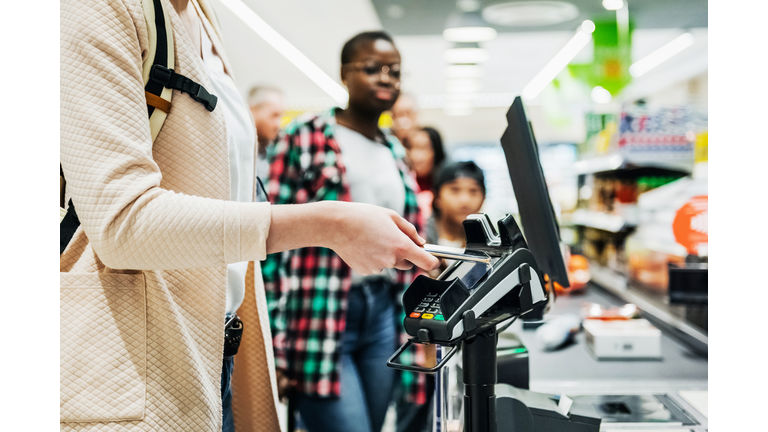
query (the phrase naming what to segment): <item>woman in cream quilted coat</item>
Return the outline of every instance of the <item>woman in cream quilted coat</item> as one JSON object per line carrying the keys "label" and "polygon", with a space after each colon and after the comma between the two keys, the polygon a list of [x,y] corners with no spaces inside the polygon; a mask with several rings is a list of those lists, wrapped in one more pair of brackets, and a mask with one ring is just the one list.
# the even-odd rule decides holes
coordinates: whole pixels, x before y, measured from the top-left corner
{"label": "woman in cream quilted coat", "polygon": [[[225,118],[220,109],[210,112],[186,94],[174,90],[170,111],[153,144],[149,125],[142,73],[142,59],[148,52],[148,32],[140,0],[62,0],[61,5],[61,164],[67,183],[67,198],[75,204],[81,225],[61,257],[61,343],[60,422],[62,430],[125,431],[220,431],[222,427],[221,380],[227,264],[249,261],[245,297],[238,313],[246,326],[235,369],[233,406],[237,431],[277,431],[276,396],[271,343],[259,263],[269,253],[306,246],[332,247],[351,267],[364,274],[376,273],[385,267],[409,268],[411,263],[429,270],[438,263],[416,245],[424,243],[411,225],[390,210],[363,204],[332,202],[287,206],[230,201],[230,175]],[[211,11],[203,0],[193,7],[192,0],[163,0],[174,32],[175,71],[211,89],[201,58],[200,23],[214,29]],[[209,39],[228,70],[221,41],[215,31]]]}

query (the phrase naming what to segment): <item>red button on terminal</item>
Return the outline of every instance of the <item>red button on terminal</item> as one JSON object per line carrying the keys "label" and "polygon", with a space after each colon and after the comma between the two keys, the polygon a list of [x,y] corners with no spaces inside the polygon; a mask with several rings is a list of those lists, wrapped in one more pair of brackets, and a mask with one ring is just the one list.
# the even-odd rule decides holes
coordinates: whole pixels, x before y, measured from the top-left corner
{"label": "red button on terminal", "polygon": [[412,312],[409,316],[412,318],[419,318],[421,315],[421,313],[416,312]]}

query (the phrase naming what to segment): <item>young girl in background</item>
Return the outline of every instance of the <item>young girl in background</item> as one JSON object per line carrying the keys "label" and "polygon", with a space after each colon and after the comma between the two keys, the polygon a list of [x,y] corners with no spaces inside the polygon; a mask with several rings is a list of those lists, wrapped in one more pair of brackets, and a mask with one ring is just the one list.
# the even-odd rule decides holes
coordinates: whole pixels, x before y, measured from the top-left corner
{"label": "young girl in background", "polygon": [[[473,161],[452,162],[444,166],[436,176],[433,188],[432,214],[427,222],[427,243],[462,248],[466,247],[466,241],[463,226],[464,219],[471,214],[478,213],[483,205],[486,193],[483,171]],[[445,260],[439,269],[430,273],[434,278],[451,263]]]}

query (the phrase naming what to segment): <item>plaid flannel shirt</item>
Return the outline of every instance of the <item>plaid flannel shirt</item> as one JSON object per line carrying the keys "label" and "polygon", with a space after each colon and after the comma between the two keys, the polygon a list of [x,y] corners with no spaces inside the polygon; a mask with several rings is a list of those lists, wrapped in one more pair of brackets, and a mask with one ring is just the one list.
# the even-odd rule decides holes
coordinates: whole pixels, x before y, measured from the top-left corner
{"label": "plaid flannel shirt", "polygon": [[[337,254],[328,248],[310,247],[269,255],[262,266],[272,333],[276,367],[286,371],[295,389],[303,394],[319,396],[338,396],[340,392],[340,366],[341,341],[345,326],[347,298],[351,285],[351,270]],[[351,201],[350,187],[347,181],[341,152],[334,136],[336,123],[334,108],[318,116],[302,116],[291,123],[269,154],[270,168],[268,192],[272,204],[299,204],[326,200]],[[404,162],[404,149],[394,136],[386,134],[388,146],[392,152],[405,185],[404,218],[414,225],[423,237],[424,224],[417,203],[415,191],[419,189]],[[420,404],[426,402],[426,376],[402,371],[399,376],[409,400]],[[398,300],[417,274],[416,268],[408,271],[397,271],[395,286]],[[402,325],[405,314],[401,302],[397,302],[395,319],[403,342],[407,336]],[[401,358],[401,362],[410,362],[410,358]]]}

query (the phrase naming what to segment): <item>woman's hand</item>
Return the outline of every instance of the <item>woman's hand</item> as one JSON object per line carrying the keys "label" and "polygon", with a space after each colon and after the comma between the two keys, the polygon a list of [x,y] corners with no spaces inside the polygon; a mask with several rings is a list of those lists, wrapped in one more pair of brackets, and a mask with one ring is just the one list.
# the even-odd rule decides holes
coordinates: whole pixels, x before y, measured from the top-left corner
{"label": "woman's hand", "polygon": [[417,233],[415,227],[392,210],[368,204],[331,201],[323,201],[318,203],[295,205],[272,205],[272,220],[267,243],[267,253],[273,253],[285,250],[313,246],[332,248],[354,271],[364,275],[380,273],[384,268],[410,269],[414,265],[427,271],[434,269],[439,265],[438,259],[424,251],[421,246],[426,242]]}
{"label": "woman's hand", "polygon": [[349,203],[355,204],[354,208],[344,212],[331,248],[342,257],[345,262],[357,272],[364,275],[380,273],[384,268],[410,269],[414,265],[428,271],[439,265],[439,260],[423,250],[422,245],[427,242],[419,236],[414,226],[391,210],[369,204]]}

